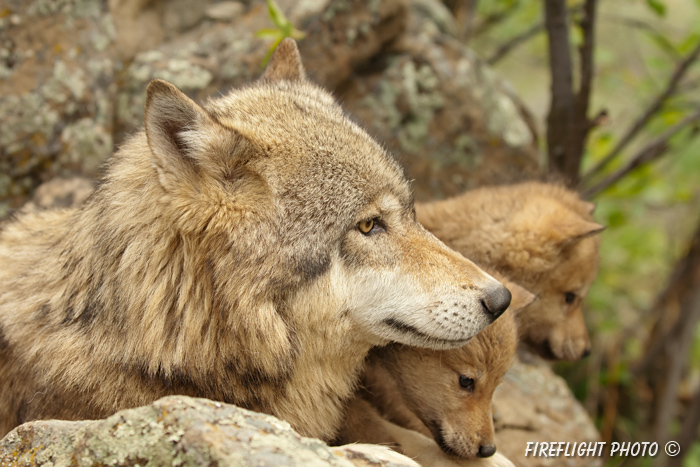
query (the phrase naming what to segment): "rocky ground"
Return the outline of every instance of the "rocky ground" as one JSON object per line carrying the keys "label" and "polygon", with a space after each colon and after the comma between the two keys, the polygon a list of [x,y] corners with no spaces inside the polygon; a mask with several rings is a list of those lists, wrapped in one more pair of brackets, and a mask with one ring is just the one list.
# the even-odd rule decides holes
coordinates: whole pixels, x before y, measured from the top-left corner
{"label": "rocky ground", "polygon": [[391,467],[416,467],[414,463],[388,452],[371,453],[359,446],[331,448],[319,440],[301,437],[288,424],[273,417],[245,410],[231,405],[181,396],[170,396],[144,407],[122,411],[102,421],[44,421],[28,423],[10,433],[0,441],[0,465],[61,467],[105,465],[120,466],[150,465],[157,466],[261,466],[290,467],[297,466],[320,467],[382,466]]}

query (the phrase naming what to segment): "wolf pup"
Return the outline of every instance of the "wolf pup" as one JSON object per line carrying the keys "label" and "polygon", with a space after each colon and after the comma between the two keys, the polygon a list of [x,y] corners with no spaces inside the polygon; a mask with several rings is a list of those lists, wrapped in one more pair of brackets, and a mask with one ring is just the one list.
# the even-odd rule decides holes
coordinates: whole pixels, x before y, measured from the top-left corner
{"label": "wolf pup", "polygon": [[306,80],[295,42],[282,41],[260,81],[199,106],[168,82],[155,80],[147,88],[144,129],[132,137],[111,159],[95,193],[78,209],[24,213],[3,228],[0,242],[0,436],[24,421],[49,418],[72,419],[101,418],[121,409],[144,405],[170,393],[204,397],[275,415],[287,421],[303,435],[332,439],[369,348],[393,341],[436,349],[462,346],[504,311],[511,295],[499,282],[446,246],[417,224],[409,186],[398,163],[346,116],[330,95]]}
{"label": "wolf pup", "polygon": [[561,186],[547,183],[530,182],[510,186],[488,187],[472,190],[452,199],[416,205],[418,220],[429,230],[448,245],[484,267],[496,270],[537,295],[537,302],[516,315],[520,338],[546,359],[576,360],[590,353],[590,343],[582,311],[582,303],[598,271],[600,232],[605,228],[592,220],[593,204],[580,199],[577,194]]}
{"label": "wolf pup", "polygon": [[370,352],[362,378],[363,387],[348,408],[346,427],[342,430],[340,444],[359,442],[398,444],[397,450],[409,456],[415,456],[421,463],[421,453],[413,451],[411,446],[403,444],[403,436],[397,435],[395,429],[378,420],[379,415],[385,420],[432,438],[449,458],[475,459],[493,456],[496,451],[491,401],[494,392],[513,362],[517,343],[517,330],[513,313],[529,305],[535,300],[535,296],[516,284],[502,280],[512,293],[512,303],[504,315],[461,348],[440,351],[395,345],[374,349]]}

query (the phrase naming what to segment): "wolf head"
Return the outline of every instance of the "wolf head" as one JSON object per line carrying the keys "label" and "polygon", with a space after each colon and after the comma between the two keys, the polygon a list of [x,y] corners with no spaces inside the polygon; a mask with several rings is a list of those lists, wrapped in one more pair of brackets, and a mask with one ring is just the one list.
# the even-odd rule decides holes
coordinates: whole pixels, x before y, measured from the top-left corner
{"label": "wolf head", "polygon": [[[301,301],[325,304],[329,312],[348,316],[379,344],[391,341],[436,348],[460,346],[502,314],[510,300],[510,294],[500,283],[436,239],[416,222],[412,193],[399,165],[365,131],[350,121],[330,95],[306,80],[295,42],[287,38],[280,44],[260,81],[246,88],[235,90],[200,107],[171,84],[157,79],[148,86],[145,119],[146,135],[160,183],[174,229],[200,239],[202,248],[213,248],[220,257],[211,264],[221,307],[234,309],[249,295],[266,302],[283,315],[316,281],[325,280],[325,289]],[[240,286],[231,285],[246,276],[243,295]]]}
{"label": "wolf head", "polygon": [[[518,323],[522,339],[545,358],[561,360],[576,360],[589,355],[591,345],[582,309],[584,299],[597,274],[599,261],[600,232],[605,228],[591,220],[593,205],[580,199],[575,193],[558,186],[544,185],[537,188],[526,196],[518,212],[511,219],[511,252],[504,255],[506,269],[525,285],[538,296],[538,300],[518,315]],[[520,188],[528,188],[527,183]]]}

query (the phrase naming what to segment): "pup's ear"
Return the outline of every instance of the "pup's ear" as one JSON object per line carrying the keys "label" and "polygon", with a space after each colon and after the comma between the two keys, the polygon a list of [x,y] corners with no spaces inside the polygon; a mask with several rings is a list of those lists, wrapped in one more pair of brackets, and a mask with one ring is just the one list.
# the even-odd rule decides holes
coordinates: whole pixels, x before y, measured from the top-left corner
{"label": "pup's ear", "polygon": [[295,41],[289,37],[282,40],[273,53],[263,74],[260,79],[268,81],[280,81],[284,80],[291,81],[301,81],[305,79],[305,72],[302,63],[300,54]]}
{"label": "pup's ear", "polygon": [[507,280],[503,280],[502,283],[508,288],[511,293],[511,302],[508,309],[517,312],[527,307],[537,300],[537,296],[518,284]]}
{"label": "pup's ear", "polygon": [[602,232],[605,228],[605,226],[581,218],[574,213],[564,216],[560,221],[557,231],[552,232],[552,238],[562,246],[566,246],[581,240],[585,238]]}
{"label": "pup's ear", "polygon": [[581,203],[586,212],[590,215],[592,215],[595,210],[596,206],[594,203],[586,201],[581,201]]}
{"label": "pup's ear", "polygon": [[529,200],[525,207],[514,215],[512,222],[515,231],[523,235],[539,238],[542,245],[552,245],[562,248],[584,238],[598,233],[604,230],[604,226],[588,220],[576,212],[555,199],[544,197],[534,197]]}

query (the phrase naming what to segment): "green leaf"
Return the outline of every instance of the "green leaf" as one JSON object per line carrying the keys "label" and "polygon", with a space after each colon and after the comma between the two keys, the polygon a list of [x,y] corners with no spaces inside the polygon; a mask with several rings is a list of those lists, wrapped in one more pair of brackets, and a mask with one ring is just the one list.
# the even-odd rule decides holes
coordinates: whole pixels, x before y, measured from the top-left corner
{"label": "green leaf", "polygon": [[267,0],[267,4],[270,17],[273,22],[278,28],[283,29],[289,24],[289,21],[274,0]]}
{"label": "green leaf", "polygon": [[644,31],[656,46],[675,60],[679,58],[680,55],[675,45],[664,35],[654,31]]}
{"label": "green leaf", "polygon": [[666,6],[662,1],[658,0],[647,0],[647,4],[657,15],[661,17],[665,16],[666,12]]}
{"label": "green leaf", "polygon": [[700,34],[696,32],[693,32],[687,36],[679,45],[676,49],[682,54],[688,53],[693,49],[694,49],[700,39]]}
{"label": "green leaf", "polygon": [[268,29],[262,29],[256,32],[255,36],[259,38],[270,39],[277,39],[282,35],[282,31],[278,29],[266,28]]}

